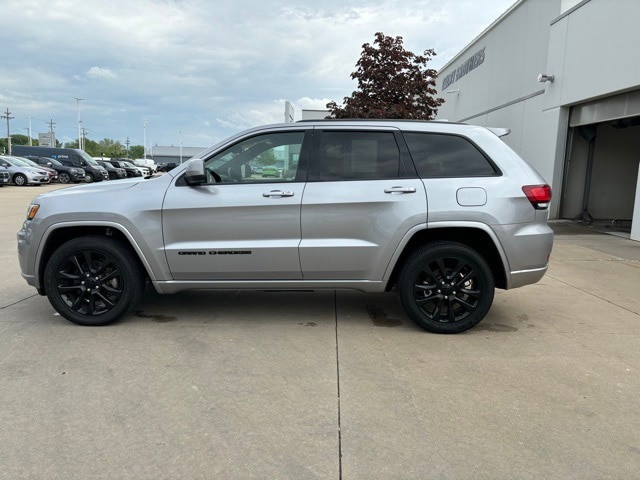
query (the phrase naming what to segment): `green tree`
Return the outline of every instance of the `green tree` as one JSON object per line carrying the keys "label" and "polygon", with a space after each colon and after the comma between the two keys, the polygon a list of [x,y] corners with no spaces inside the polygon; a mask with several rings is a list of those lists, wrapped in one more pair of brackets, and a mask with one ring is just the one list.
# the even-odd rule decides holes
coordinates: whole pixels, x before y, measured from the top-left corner
{"label": "green tree", "polygon": [[375,35],[374,46],[366,42],[362,47],[362,55],[356,64],[357,70],[351,74],[351,78],[358,80],[358,90],[354,91],[350,97],[345,97],[341,107],[334,100],[326,105],[332,118],[378,118],[431,120],[436,114],[438,106],[445,102],[443,98],[436,98],[435,81],[437,74],[435,70],[427,68],[427,64],[436,53],[433,49],[425,50],[421,56],[404,49],[402,37],[398,36],[394,38],[379,32]]}
{"label": "green tree", "polygon": [[257,158],[257,162],[264,166],[273,165],[276,163],[277,159],[272,149],[270,149],[261,153]]}
{"label": "green tree", "polygon": [[[19,134],[15,134],[11,135],[11,145],[28,145],[28,141],[29,137],[25,135]],[[0,151],[4,152],[8,152],[7,138],[0,138]],[[37,145],[37,143],[34,144]]]}
{"label": "green tree", "polygon": [[130,146],[129,153],[129,158],[135,159],[136,158],[143,158],[144,154],[144,147],[141,145],[137,145],[133,146]]}

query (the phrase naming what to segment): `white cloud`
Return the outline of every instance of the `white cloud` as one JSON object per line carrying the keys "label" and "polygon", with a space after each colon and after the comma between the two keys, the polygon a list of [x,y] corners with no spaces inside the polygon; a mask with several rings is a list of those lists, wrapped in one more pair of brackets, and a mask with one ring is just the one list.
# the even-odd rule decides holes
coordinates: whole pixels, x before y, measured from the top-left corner
{"label": "white cloud", "polygon": [[86,73],[86,77],[94,79],[116,79],[117,75],[108,68],[104,68],[95,66],[89,69]]}
{"label": "white cloud", "polygon": [[302,109],[323,109],[330,99],[339,103],[357,87],[350,77],[364,42],[373,42],[375,32],[403,36],[406,48],[417,53],[433,47],[440,55],[433,60],[433,68],[439,67],[498,16],[515,0],[322,0],[292,0],[217,2],[206,0],[109,0],[3,0],[0,44],[13,46],[3,50],[0,83],[3,105],[16,112],[16,130],[25,127],[18,122],[32,115],[36,133],[53,117],[60,139],[64,134],[74,139],[78,128],[75,97],[85,98],[81,105],[82,120],[94,140],[109,137],[123,141],[128,136],[134,144],[142,144],[142,120],[151,120],[146,136],[159,144],[179,144],[179,130],[184,132],[183,140],[221,139],[237,130],[265,123],[280,122],[284,117],[284,100],[291,100],[298,120]]}

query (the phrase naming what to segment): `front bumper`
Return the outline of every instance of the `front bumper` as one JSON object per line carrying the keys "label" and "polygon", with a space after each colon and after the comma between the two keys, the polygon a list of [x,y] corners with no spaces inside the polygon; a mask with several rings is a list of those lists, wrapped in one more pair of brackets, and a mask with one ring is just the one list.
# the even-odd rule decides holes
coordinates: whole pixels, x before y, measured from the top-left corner
{"label": "front bumper", "polygon": [[48,184],[50,183],[50,179],[48,175],[30,174],[27,175],[27,183],[30,184],[37,184],[35,185],[44,184]]}

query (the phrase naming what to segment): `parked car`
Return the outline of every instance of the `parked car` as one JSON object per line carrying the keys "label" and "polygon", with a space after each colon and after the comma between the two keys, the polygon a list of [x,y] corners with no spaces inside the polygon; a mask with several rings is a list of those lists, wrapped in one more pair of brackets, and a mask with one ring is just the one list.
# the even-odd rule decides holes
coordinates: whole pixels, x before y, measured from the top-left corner
{"label": "parked car", "polygon": [[125,170],[128,178],[136,177],[140,177],[144,175],[141,169],[127,162],[120,160],[113,159],[109,162],[115,167],[120,168]]}
{"label": "parked car", "polygon": [[85,182],[85,172],[82,168],[66,166],[54,159],[46,157],[29,156],[25,157],[41,166],[47,166],[57,171],[58,175],[58,182],[64,184],[72,182],[74,183]]}
{"label": "parked car", "polygon": [[177,163],[173,162],[169,162],[167,163],[163,163],[158,165],[158,171],[163,172],[168,172],[177,167],[178,165]]}
{"label": "parked car", "polygon": [[23,160],[12,156],[0,156],[0,166],[4,166],[8,171],[11,176],[11,180],[14,184],[20,186],[48,184],[50,181],[47,172],[39,168],[32,167]]}
{"label": "parked car", "polygon": [[138,159],[134,159],[132,160],[130,159],[128,160],[136,166],[148,168],[151,174],[155,174],[158,170],[158,166],[153,159],[148,159],[140,158]]}
{"label": "parked car", "polygon": [[11,179],[11,177],[9,171],[4,166],[0,166],[0,187],[4,186],[6,184],[10,183]]}
{"label": "parked car", "polygon": [[125,178],[127,178],[127,171],[123,168],[119,168],[114,166],[110,161],[102,160],[97,160],[97,163],[107,170],[110,180],[115,180]]}
{"label": "parked car", "polygon": [[[65,318],[81,325],[104,325],[128,314],[141,298],[148,280],[159,294],[191,289],[355,289],[367,292],[397,291],[406,315],[421,328],[437,333],[457,333],[473,327],[484,318],[491,306],[495,288],[510,289],[537,282],[546,272],[554,235],[547,222],[551,190],[542,177],[497,136],[505,131],[445,122],[336,120],[274,125],[243,131],[165,175],[148,180],[69,188],[40,195],[33,201],[17,241],[22,276]],[[287,167],[282,178],[264,178],[251,175],[252,167],[266,157],[284,158]]]}
{"label": "parked car", "polygon": [[14,155],[47,157],[54,158],[64,165],[71,167],[81,168],[85,170],[85,182],[90,183],[109,179],[108,174],[106,170],[98,165],[95,160],[82,150],[78,149],[17,145],[12,148]]}
{"label": "parked car", "polygon": [[146,177],[150,177],[151,175],[151,171],[149,167],[136,165],[130,160],[128,159],[114,159],[119,161],[119,162],[131,167],[136,168],[141,172],[142,176]]}
{"label": "parked car", "polygon": [[261,172],[261,176],[264,177],[271,177],[275,178],[280,177],[280,173],[276,167],[272,166],[263,166]]}
{"label": "parked car", "polygon": [[58,172],[52,168],[47,166],[43,166],[32,160],[24,157],[15,157],[26,162],[30,166],[40,169],[46,172],[49,178],[50,183],[58,179]]}

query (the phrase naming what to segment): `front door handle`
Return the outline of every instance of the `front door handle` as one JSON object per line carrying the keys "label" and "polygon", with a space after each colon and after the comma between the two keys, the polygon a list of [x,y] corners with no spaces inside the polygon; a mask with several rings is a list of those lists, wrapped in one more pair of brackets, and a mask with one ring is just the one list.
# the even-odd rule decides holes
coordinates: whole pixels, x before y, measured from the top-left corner
{"label": "front door handle", "polygon": [[395,187],[386,188],[383,192],[390,194],[398,194],[413,193],[417,192],[415,187],[411,187],[393,186]]}
{"label": "front door handle", "polygon": [[292,191],[272,190],[273,191],[263,193],[263,197],[267,198],[274,197],[290,197],[294,196],[294,192]]}

